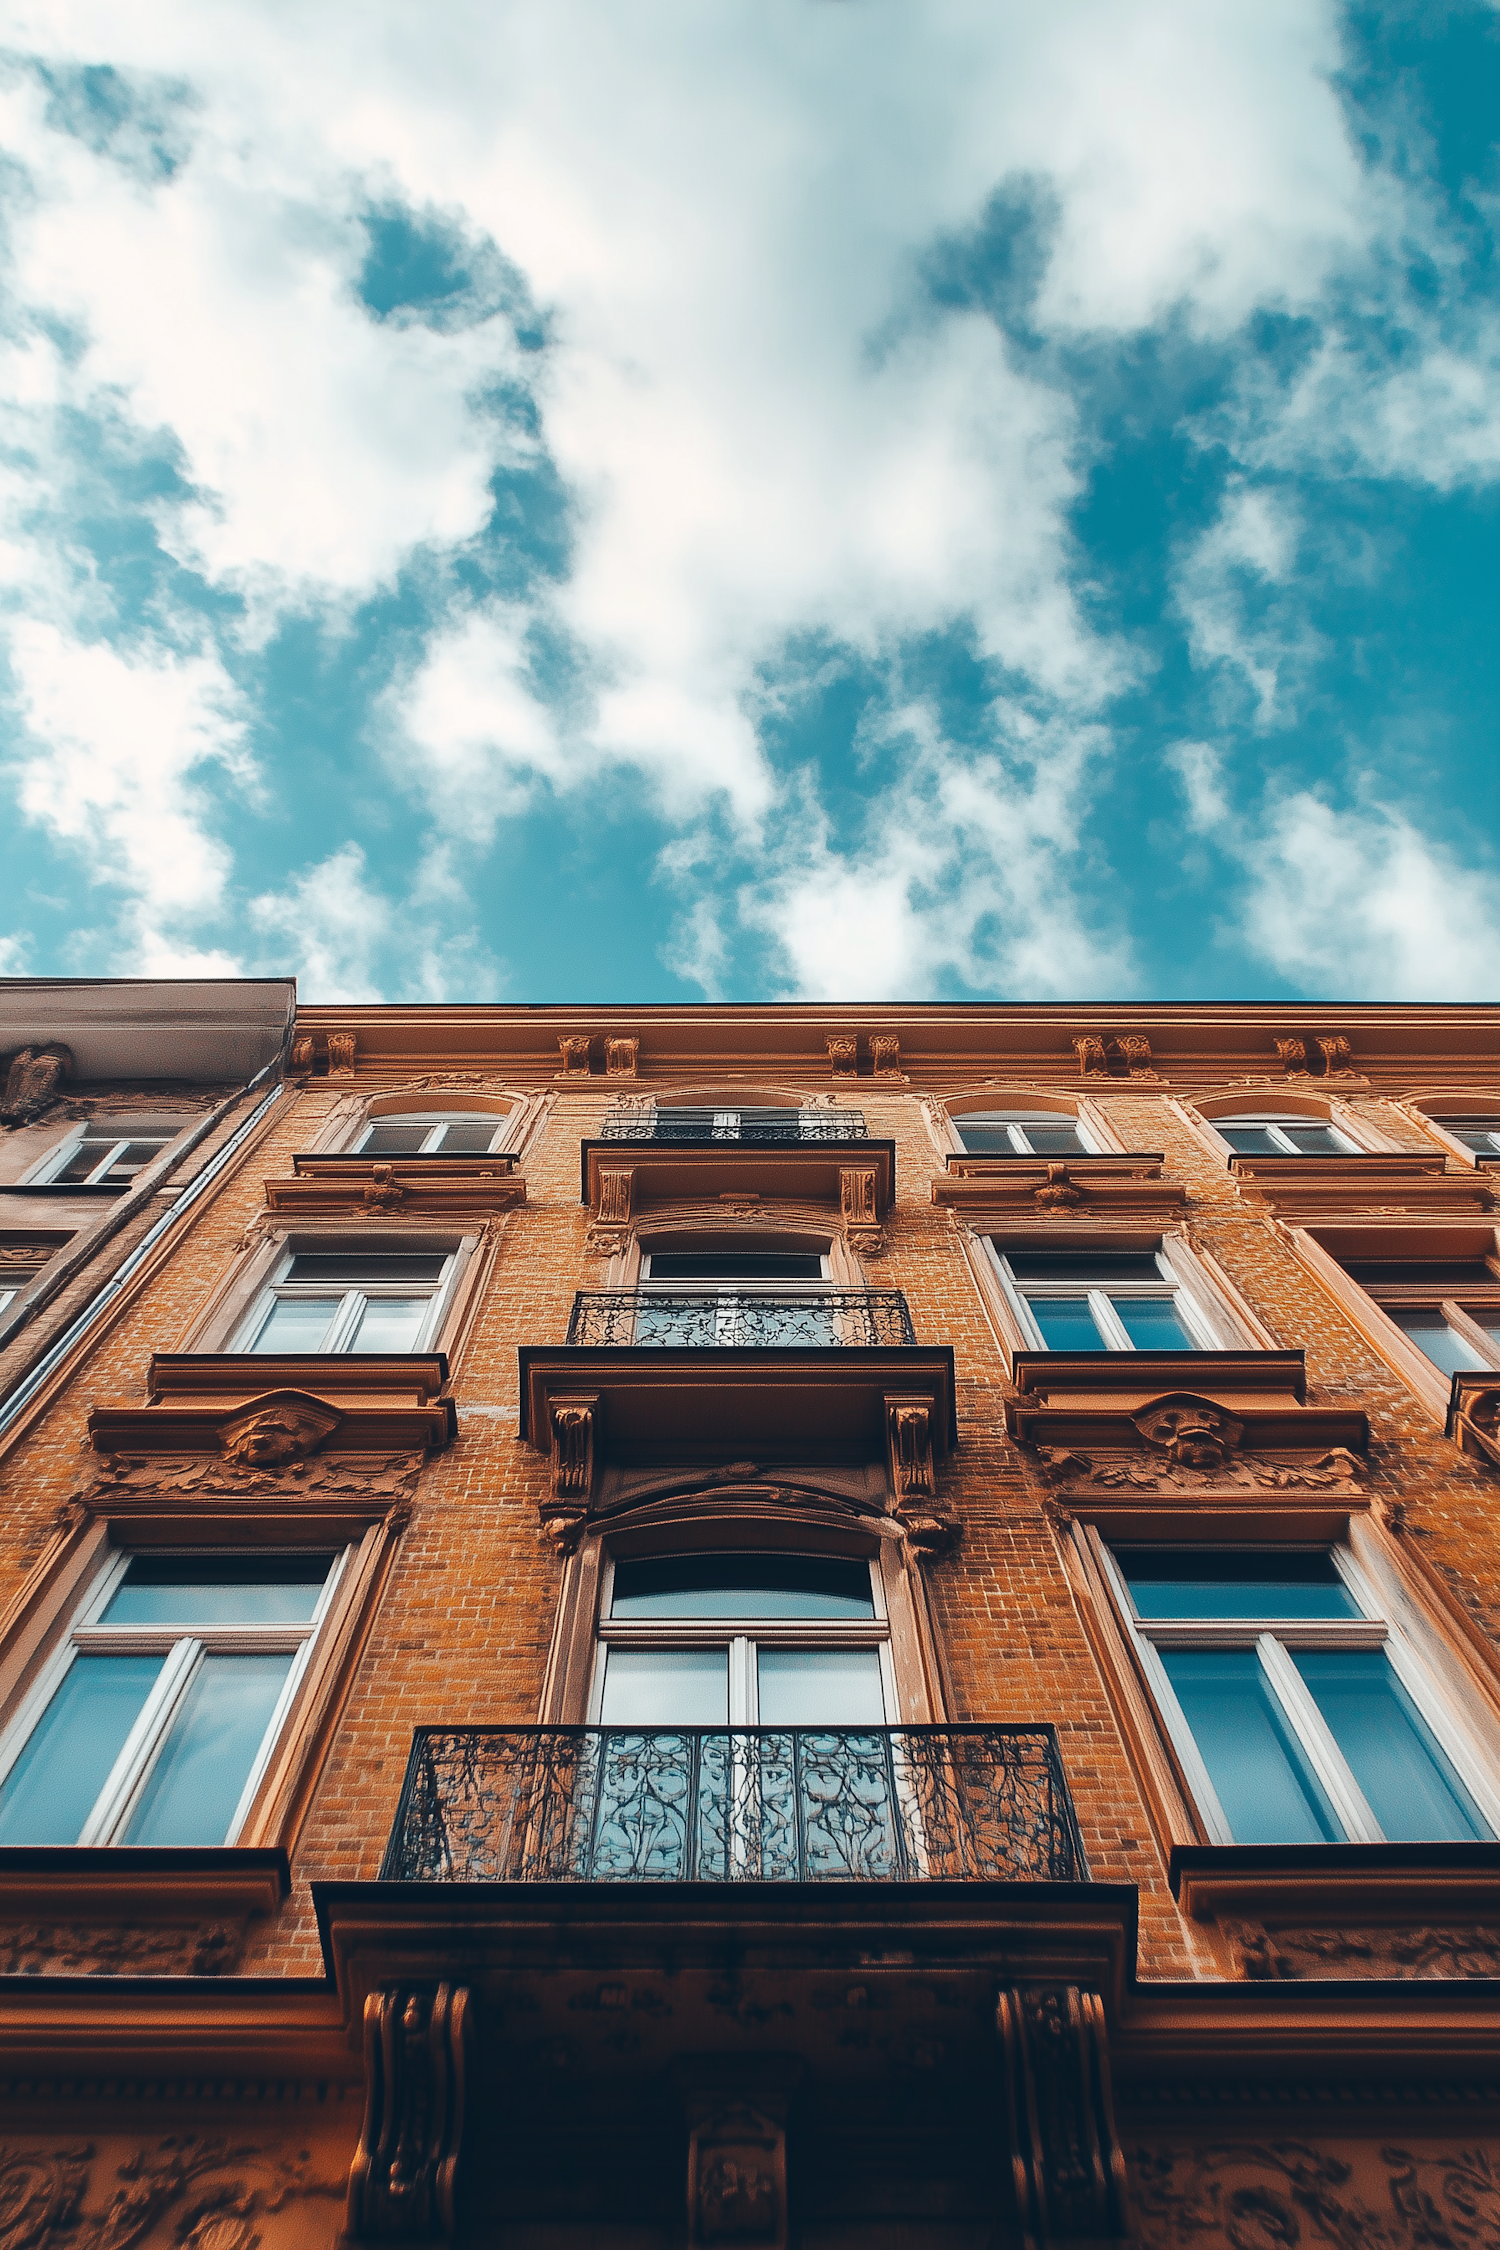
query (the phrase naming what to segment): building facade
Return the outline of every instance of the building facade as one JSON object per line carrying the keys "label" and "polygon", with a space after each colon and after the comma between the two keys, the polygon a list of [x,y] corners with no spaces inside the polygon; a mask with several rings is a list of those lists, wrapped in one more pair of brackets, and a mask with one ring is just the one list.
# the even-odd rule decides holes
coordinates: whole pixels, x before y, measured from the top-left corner
{"label": "building facade", "polygon": [[239,1043],[212,1031],[204,987],[13,987],[0,1177],[4,1253],[30,1309],[0,1341],[0,2250],[323,2250],[337,2241],[533,2250],[751,2244],[958,2250],[1042,2244],[1500,2250],[1500,1010],[1471,1007],[316,1008],[291,1014],[271,987],[212,990]]}

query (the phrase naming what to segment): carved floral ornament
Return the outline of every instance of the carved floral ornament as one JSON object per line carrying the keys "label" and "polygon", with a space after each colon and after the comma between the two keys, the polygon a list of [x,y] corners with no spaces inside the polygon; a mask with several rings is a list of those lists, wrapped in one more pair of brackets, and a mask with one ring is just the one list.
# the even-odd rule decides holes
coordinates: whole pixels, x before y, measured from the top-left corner
{"label": "carved floral ornament", "polygon": [[1085,1452],[1069,1447],[1040,1447],[1038,1455],[1052,1474],[1066,1481],[1146,1489],[1252,1487],[1271,1489],[1356,1489],[1361,1470],[1360,1460],[1342,1445],[1310,1453],[1310,1458],[1293,1462],[1274,1461],[1243,1448],[1244,1424],[1213,1401],[1182,1392],[1160,1398],[1129,1418],[1147,1449],[1147,1459],[1113,1448]]}
{"label": "carved floral ornament", "polygon": [[[1159,1074],[1154,1070],[1149,1040],[1142,1034],[1121,1033],[1110,1038],[1097,1034],[1078,1034],[1071,1042],[1076,1054],[1079,1077],[1102,1077],[1119,1074],[1134,1078],[1155,1080]],[[1116,1059],[1124,1065],[1123,1073],[1111,1073],[1111,1062]]]}
{"label": "carved floral ornament", "polygon": [[1330,2148],[1305,2140],[1259,2141],[1237,2135],[1206,2146],[1163,2145],[1134,2147],[1129,2166],[1138,2238],[1145,2250],[1290,2250],[1324,2244],[1334,2250],[1492,2250],[1500,2240],[1500,2150],[1473,2143],[1459,2149],[1397,2146],[1377,2139]]}
{"label": "carved floral ornament", "polygon": [[143,2145],[114,2171],[119,2184],[106,2205],[107,2182],[94,2187],[95,2147],[87,2143],[47,2148],[0,2145],[0,2250],[135,2250],[169,2216],[175,2250],[254,2250],[261,2239],[256,2220],[280,2211],[295,2198],[340,2196],[344,2182],[319,2176],[308,2149],[232,2141],[227,2136],[186,2134]]}
{"label": "carved floral ornament", "polygon": [[60,1097],[65,1081],[75,1072],[72,1051],[61,1043],[23,1048],[11,1058],[0,1104],[0,1123],[19,1125],[35,1120]]}

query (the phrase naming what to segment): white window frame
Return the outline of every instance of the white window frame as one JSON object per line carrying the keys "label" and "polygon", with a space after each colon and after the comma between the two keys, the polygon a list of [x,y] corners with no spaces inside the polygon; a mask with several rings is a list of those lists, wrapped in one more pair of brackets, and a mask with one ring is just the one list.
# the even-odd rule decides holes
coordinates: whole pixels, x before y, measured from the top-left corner
{"label": "white window frame", "polygon": [[[382,1246],[298,1243],[286,1245],[274,1271],[257,1294],[228,1349],[252,1354],[276,1303],[337,1295],[341,1302],[319,1344],[312,1348],[316,1356],[347,1354],[369,1301],[428,1295],[429,1310],[408,1350],[414,1353],[430,1349],[441,1328],[459,1260],[459,1248],[423,1249],[393,1239]],[[444,1261],[437,1281],[429,1283],[352,1283],[343,1288],[333,1281],[292,1283],[285,1279],[298,1255],[342,1256],[354,1261],[365,1255],[400,1254],[405,1250],[414,1255],[440,1255]]]}
{"label": "white window frame", "polygon": [[[706,1647],[728,1649],[728,1729],[758,1726],[757,1653],[760,1648],[874,1648],[879,1652],[884,1728],[900,1724],[889,1619],[880,1569],[874,1558],[844,1556],[842,1560],[866,1560],[870,1571],[874,1614],[870,1619],[783,1619],[749,1620],[612,1618],[615,1558],[607,1556],[601,1574],[595,1653],[588,1709],[588,1725],[603,1726],[602,1711],[608,1651],[613,1647],[668,1651]],[[671,1560],[692,1550],[672,1549]]]}
{"label": "white window frame", "polygon": [[[1138,1350],[1110,1300],[1115,1297],[1154,1300],[1167,1294],[1193,1341],[1191,1348],[1210,1350],[1236,1347],[1221,1342],[1220,1326],[1194,1292],[1162,1244],[1151,1249],[1166,1288],[1150,1282],[1118,1282],[1094,1287],[1078,1278],[1039,1283],[1018,1280],[1011,1269],[1006,1251],[990,1237],[984,1238],[1008,1305],[1026,1340],[1025,1349],[1050,1350],[1027,1300],[1032,1295],[1060,1298],[1086,1297],[1105,1351]],[[1058,1244],[1051,1246],[1061,1255],[1083,1256],[1096,1247],[1102,1257],[1111,1254],[1109,1245]]]}
{"label": "white window frame", "polygon": [[1299,1149],[1282,1128],[1288,1126],[1319,1127],[1331,1134],[1340,1147],[1319,1154],[1366,1154],[1332,1118],[1290,1113],[1259,1112],[1226,1114],[1210,1117],[1207,1121],[1219,1132],[1235,1155],[1254,1154],[1237,1150],[1228,1142],[1225,1128],[1267,1130],[1278,1145],[1275,1153],[1304,1157],[1309,1153]]}
{"label": "white window frame", "polygon": [[[64,1189],[101,1183],[124,1150],[133,1144],[153,1144],[156,1154],[138,1169],[145,1170],[181,1133],[184,1124],[178,1123],[170,1132],[138,1131],[120,1131],[112,1124],[107,1129],[116,1136],[107,1144],[99,1136],[100,1160],[81,1180],[64,1183]],[[29,1173],[25,1185],[51,1185],[72,1160],[75,1154],[93,1135],[91,1125],[84,1123],[79,1125],[51,1149]],[[120,1183],[122,1191],[132,1185],[138,1173]]]}
{"label": "white window frame", "polygon": [[[1462,1146],[1472,1156],[1500,1156],[1500,1114],[1496,1114],[1493,1127],[1476,1124],[1475,1120],[1485,1113],[1456,1113],[1452,1117],[1423,1112],[1425,1121],[1436,1124]],[[1483,1148],[1476,1147],[1473,1142],[1465,1137],[1469,1131],[1482,1136],[1490,1144]]]}
{"label": "white window frame", "polygon": [[440,1153],[448,1129],[456,1123],[468,1124],[493,1120],[494,1130],[485,1151],[469,1151],[464,1154],[494,1153],[505,1136],[511,1113],[499,1114],[488,1111],[401,1111],[380,1112],[365,1119],[351,1153],[362,1153],[376,1128],[387,1124],[427,1125],[429,1129],[415,1154]]}
{"label": "white window frame", "polygon": [[[1345,1543],[1319,1543],[1316,1551],[1328,1553],[1361,1615],[1347,1620],[1264,1619],[1204,1620],[1141,1620],[1113,1551],[1094,1526],[1089,1528],[1090,1544],[1139,1660],[1211,1842],[1227,1846],[1235,1841],[1191,1729],[1158,1652],[1161,1648],[1254,1649],[1275,1699],[1351,1843],[1382,1843],[1385,1837],[1331,1731],[1287,1652],[1292,1649],[1381,1649],[1494,1837],[1500,1840],[1500,1796],[1452,1700],[1443,1694],[1410,1642],[1386,1615],[1368,1578]],[[1266,1542],[1265,1555],[1309,1551],[1307,1544]],[[1192,1543],[1174,1539],[1173,1548]]]}
{"label": "white window frame", "polygon": [[312,1550],[332,1553],[333,1558],[311,1619],[301,1623],[201,1625],[186,1633],[177,1627],[111,1626],[98,1622],[136,1554],[187,1556],[209,1563],[246,1557],[269,1560],[298,1552],[290,1547],[114,1548],[75,1612],[73,1622],[0,1741],[0,1786],[8,1777],[78,1656],[86,1654],[164,1655],[164,1664],[78,1837],[77,1846],[112,1845],[127,1828],[204,1657],[211,1654],[293,1654],[293,1660],[236,1804],[223,1844],[235,1843],[307,1671],[315,1641],[332,1609],[353,1550],[347,1544]]}
{"label": "white window frame", "polygon": [[1013,1154],[1037,1156],[1040,1161],[1067,1161],[1067,1151],[1060,1159],[1052,1152],[1034,1150],[1026,1130],[1027,1125],[1052,1123],[1072,1126],[1081,1144],[1080,1153],[1090,1155],[1103,1153],[1092,1141],[1082,1118],[1071,1112],[1028,1111],[1001,1108],[964,1111],[951,1115],[951,1121],[962,1145],[966,1128],[971,1124],[1004,1128],[1010,1139]]}

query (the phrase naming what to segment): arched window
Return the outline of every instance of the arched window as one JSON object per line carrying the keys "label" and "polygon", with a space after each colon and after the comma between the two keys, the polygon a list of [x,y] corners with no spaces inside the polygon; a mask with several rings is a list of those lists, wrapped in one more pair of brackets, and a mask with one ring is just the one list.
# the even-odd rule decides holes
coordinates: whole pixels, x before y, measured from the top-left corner
{"label": "arched window", "polygon": [[494,1112],[432,1111],[407,1111],[370,1117],[355,1144],[353,1153],[381,1158],[439,1154],[451,1157],[487,1153],[497,1148],[505,1134],[508,1115]]}
{"label": "arched window", "polygon": [[969,1110],[952,1118],[966,1153],[976,1155],[1031,1155],[1049,1157],[1099,1153],[1077,1117],[1064,1112],[1019,1108]]}
{"label": "arched window", "polygon": [[590,1718],[605,1726],[883,1726],[896,1714],[889,1631],[879,1573],[866,1558],[828,1554],[712,1551],[615,1557],[604,1568]]}

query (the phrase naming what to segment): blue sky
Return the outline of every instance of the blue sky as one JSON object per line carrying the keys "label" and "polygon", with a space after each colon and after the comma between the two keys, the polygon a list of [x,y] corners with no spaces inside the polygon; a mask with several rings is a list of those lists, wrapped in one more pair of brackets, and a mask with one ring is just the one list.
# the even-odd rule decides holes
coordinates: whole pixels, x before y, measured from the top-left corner
{"label": "blue sky", "polygon": [[1488,0],[1342,8],[1309,0],[650,0],[485,0],[426,12],[380,0],[13,2],[0,74],[0,606],[0,973],[298,973],[305,997],[534,1000],[1309,995],[1450,999],[1492,996],[1500,980],[1497,556],[1500,474],[1500,11]]}

